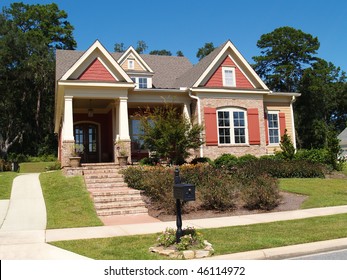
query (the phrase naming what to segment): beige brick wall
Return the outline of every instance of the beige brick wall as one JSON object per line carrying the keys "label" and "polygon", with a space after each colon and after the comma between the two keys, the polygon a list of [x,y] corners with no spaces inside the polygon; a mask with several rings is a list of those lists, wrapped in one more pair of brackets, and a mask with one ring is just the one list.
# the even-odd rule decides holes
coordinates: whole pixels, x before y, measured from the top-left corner
{"label": "beige brick wall", "polygon": [[71,156],[71,152],[73,149],[74,145],[74,141],[64,141],[62,142],[61,153],[61,167],[63,167],[70,166],[70,162],[69,157]]}
{"label": "beige brick wall", "polygon": [[[232,97],[228,98],[201,98],[201,109],[202,123],[204,123],[204,107],[218,108],[225,107],[238,107],[246,110],[250,108],[257,108],[259,113],[260,137],[261,142],[260,145],[234,145],[212,146],[208,146],[204,145],[204,156],[212,159],[216,158],[224,153],[228,153],[233,154],[237,156],[241,156],[247,154],[251,154],[256,156],[260,156],[266,154],[266,141],[265,137],[264,114],[264,110],[263,101],[262,97],[256,97],[248,99],[234,99]],[[205,131],[203,136],[205,137]]]}

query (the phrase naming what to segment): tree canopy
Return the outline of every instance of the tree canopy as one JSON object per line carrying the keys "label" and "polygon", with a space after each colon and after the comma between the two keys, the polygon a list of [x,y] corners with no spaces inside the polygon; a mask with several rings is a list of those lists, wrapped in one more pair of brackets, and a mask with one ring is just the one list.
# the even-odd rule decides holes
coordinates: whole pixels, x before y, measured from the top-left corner
{"label": "tree canopy", "polygon": [[199,60],[200,60],[205,57],[212,52],[215,48],[213,43],[211,42],[207,42],[209,43],[205,43],[205,45],[203,47],[199,48],[197,53],[196,56]]}
{"label": "tree canopy", "polygon": [[172,53],[170,51],[163,49],[161,50],[153,50],[148,53],[151,55],[157,55],[168,56],[172,56]]}
{"label": "tree canopy", "polygon": [[253,67],[256,71],[269,87],[274,91],[282,91],[289,92],[296,91],[304,69],[310,66],[310,64],[316,60],[315,55],[320,45],[318,38],[288,26],[278,28],[271,32],[263,35],[257,43],[258,48],[262,49],[260,56],[254,56],[253,58],[256,63]]}
{"label": "tree canopy", "polygon": [[0,108],[0,156],[5,158],[10,150],[17,153],[35,154],[56,152],[56,144],[52,128],[53,127],[54,95],[55,49],[72,49],[77,45],[72,35],[73,27],[67,20],[67,14],[58,8],[57,4],[37,5],[29,5],[21,3],[12,3],[9,8],[3,8],[0,18]]}

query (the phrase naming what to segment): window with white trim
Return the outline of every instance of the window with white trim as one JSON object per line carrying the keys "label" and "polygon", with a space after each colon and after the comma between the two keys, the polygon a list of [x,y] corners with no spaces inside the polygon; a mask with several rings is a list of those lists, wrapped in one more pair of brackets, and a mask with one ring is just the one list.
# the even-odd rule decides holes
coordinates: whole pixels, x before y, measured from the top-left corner
{"label": "window with white trim", "polygon": [[221,109],[217,111],[218,123],[218,134],[219,144],[244,144],[248,143],[247,122],[246,115],[247,117],[246,111],[238,108],[227,108],[225,109]]}
{"label": "window with white trim", "polygon": [[128,69],[134,69],[134,59],[128,59]]}
{"label": "window with white trim", "polygon": [[279,133],[279,116],[278,112],[270,111],[268,113],[267,119],[268,117],[268,124],[269,142],[271,144],[279,144],[280,140]]}
{"label": "window with white trim", "polygon": [[136,89],[143,88],[151,88],[152,86],[151,82],[151,78],[143,77],[131,77],[132,81],[136,84]]}
{"label": "window with white trim", "polygon": [[234,87],[236,86],[235,72],[235,68],[233,67],[222,67],[222,68],[223,86]]}
{"label": "window with white trim", "polygon": [[141,77],[140,78],[139,76],[138,81],[139,88],[147,88],[147,78]]}

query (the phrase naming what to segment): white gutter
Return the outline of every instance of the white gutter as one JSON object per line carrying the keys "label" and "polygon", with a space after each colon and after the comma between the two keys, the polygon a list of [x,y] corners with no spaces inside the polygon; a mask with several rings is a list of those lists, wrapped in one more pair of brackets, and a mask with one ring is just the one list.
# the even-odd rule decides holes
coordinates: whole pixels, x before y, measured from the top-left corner
{"label": "white gutter", "polygon": [[[188,89],[189,98],[190,97],[196,100],[197,100],[197,104],[198,118],[198,123],[201,127],[202,124],[201,115],[201,107],[200,98],[196,96],[193,96],[192,93],[191,89]],[[203,157],[203,145],[200,145],[200,157]],[[202,136],[202,132],[200,132],[200,139],[204,138]]]}

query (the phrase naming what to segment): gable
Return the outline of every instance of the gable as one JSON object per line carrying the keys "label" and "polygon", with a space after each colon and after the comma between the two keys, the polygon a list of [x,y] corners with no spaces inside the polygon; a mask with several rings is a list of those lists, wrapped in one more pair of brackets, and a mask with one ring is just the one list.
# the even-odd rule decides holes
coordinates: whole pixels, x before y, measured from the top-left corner
{"label": "gable", "polygon": [[231,58],[228,54],[225,58],[220,64],[215,71],[211,76],[204,86],[207,87],[223,87],[223,67],[231,67],[235,69],[235,78],[236,82],[235,88],[253,89],[255,88],[245,75],[241,70]]}
{"label": "gable", "polygon": [[77,61],[67,70],[61,78],[61,80],[91,80],[95,81],[122,82],[127,82],[132,83],[131,79],[110,54],[100,43],[99,41],[95,41],[93,45],[85,52],[81,55]]}
{"label": "gable", "polygon": [[80,80],[99,81],[117,81],[114,77],[98,58],[95,58],[94,60],[79,77],[78,79]]}
{"label": "gable", "polygon": [[[136,51],[133,47],[129,47],[122,56],[118,59],[118,63],[124,70],[129,71],[136,71],[153,73],[153,71],[149,66],[141,57]],[[132,60],[134,64],[132,69],[129,69],[129,65],[127,61]]]}
{"label": "gable", "polygon": [[[145,67],[133,56],[135,55],[130,54],[129,56],[125,58],[121,65],[122,68],[126,71],[138,71],[143,72],[141,71],[146,71]],[[129,68],[129,60],[131,60],[133,64],[133,68]]]}

